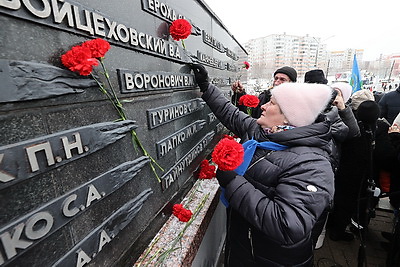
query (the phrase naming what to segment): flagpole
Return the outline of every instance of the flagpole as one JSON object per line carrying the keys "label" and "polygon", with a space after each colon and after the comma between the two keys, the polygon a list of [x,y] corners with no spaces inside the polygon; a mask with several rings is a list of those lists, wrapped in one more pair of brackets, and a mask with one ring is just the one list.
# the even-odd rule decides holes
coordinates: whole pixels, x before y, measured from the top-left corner
{"label": "flagpole", "polygon": [[390,83],[391,76],[395,61],[396,60],[393,60],[391,68],[389,73],[388,82]]}

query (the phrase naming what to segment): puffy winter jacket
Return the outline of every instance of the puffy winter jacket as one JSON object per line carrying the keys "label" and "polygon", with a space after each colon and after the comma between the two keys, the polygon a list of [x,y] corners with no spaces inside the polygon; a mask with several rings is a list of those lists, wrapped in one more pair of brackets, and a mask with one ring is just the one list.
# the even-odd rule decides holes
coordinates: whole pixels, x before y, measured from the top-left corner
{"label": "puffy winter jacket", "polygon": [[388,123],[392,124],[397,115],[400,111],[400,88],[399,86],[396,90],[386,93],[380,100],[378,104],[379,104],[380,111],[381,113],[381,117],[385,118],[390,122]]}
{"label": "puffy winter jacket", "polygon": [[334,176],[329,159],[330,147],[329,142],[331,138],[329,122],[322,119],[318,122],[308,126],[295,128],[287,131],[268,134],[257,124],[255,119],[242,112],[232,105],[221,93],[218,88],[210,84],[202,96],[218,119],[244,142],[252,138],[260,142],[265,141],[271,141],[290,147],[285,150],[279,151],[268,151],[261,149],[257,149],[250,165],[244,176],[237,175],[225,188],[225,196],[229,202],[231,207],[228,213],[228,224],[226,250],[226,266],[312,266],[313,252],[311,236],[311,231],[315,223],[325,209],[332,203],[334,191]]}

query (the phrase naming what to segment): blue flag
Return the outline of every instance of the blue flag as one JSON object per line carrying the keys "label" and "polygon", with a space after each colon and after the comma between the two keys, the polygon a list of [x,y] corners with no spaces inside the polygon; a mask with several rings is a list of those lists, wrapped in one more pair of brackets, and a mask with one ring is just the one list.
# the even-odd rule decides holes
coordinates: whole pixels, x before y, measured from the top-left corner
{"label": "blue flag", "polygon": [[352,94],[357,91],[362,89],[362,79],[361,79],[357,61],[356,56],[356,54],[354,54],[353,64],[351,77],[350,84],[352,87]]}

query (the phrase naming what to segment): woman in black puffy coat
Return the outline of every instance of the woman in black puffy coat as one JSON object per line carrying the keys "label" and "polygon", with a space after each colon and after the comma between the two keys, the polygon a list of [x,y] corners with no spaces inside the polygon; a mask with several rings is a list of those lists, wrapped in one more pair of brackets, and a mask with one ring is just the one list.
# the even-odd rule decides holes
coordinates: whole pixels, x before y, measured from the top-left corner
{"label": "woman in black puffy coat", "polygon": [[262,113],[259,119],[255,119],[240,111],[227,100],[218,88],[208,83],[208,73],[202,65],[194,64],[192,67],[203,98],[216,116],[228,129],[241,138],[241,142],[252,140],[263,142],[267,141],[286,146],[285,150],[275,150],[257,148],[246,171],[242,176],[233,171],[217,171],[217,178],[221,186],[225,188],[225,197],[229,203],[228,214],[228,225],[225,252],[226,258],[224,266],[313,266],[313,247],[311,237],[311,230],[322,213],[332,202],[334,191],[334,176],[329,158],[331,137],[330,124],[320,112],[324,109],[330,99],[332,90],[327,86],[319,84],[307,84],[285,83],[273,89],[271,101],[262,106]]}

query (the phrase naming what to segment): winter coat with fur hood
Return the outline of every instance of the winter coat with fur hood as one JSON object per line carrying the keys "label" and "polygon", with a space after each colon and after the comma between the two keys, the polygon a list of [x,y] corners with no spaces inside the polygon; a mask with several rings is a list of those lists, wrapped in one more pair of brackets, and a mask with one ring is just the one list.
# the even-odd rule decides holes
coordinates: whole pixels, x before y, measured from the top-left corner
{"label": "winter coat with fur hood", "polygon": [[244,142],[252,138],[260,142],[265,141],[271,141],[290,147],[281,151],[269,151],[257,148],[250,165],[244,176],[237,175],[225,188],[225,197],[229,201],[227,239],[225,254],[227,258],[225,262],[227,266],[311,266],[313,259],[313,250],[311,236],[311,230],[323,211],[332,203],[334,191],[334,176],[329,159],[330,147],[329,142],[331,138],[329,121],[324,119],[324,115],[320,116],[316,123],[308,126],[295,128],[287,131],[268,134],[257,124],[255,119],[242,112],[232,105],[214,85],[210,84],[207,90],[203,93],[202,97],[220,121]]}

